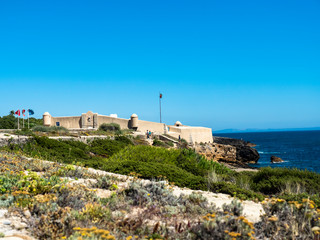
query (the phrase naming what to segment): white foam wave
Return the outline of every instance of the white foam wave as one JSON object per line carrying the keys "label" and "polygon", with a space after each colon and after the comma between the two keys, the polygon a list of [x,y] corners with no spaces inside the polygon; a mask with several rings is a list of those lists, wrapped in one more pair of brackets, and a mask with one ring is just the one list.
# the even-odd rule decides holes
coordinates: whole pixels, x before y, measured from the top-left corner
{"label": "white foam wave", "polygon": [[258,151],[259,154],[281,154],[281,152],[268,152]]}

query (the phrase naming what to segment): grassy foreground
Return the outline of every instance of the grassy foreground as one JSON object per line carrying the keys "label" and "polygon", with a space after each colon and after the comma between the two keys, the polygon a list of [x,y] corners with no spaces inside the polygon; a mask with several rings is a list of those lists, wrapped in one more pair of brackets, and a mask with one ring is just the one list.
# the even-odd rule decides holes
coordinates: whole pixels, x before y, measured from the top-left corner
{"label": "grassy foreground", "polygon": [[[10,145],[4,148],[0,157],[0,194],[0,206],[9,208],[11,212],[24,212],[27,208],[32,217],[27,220],[34,235],[40,239],[133,239],[262,239],[266,238],[277,239],[319,239],[320,224],[319,197],[320,187],[319,174],[295,169],[278,169],[264,168],[256,173],[250,172],[237,173],[217,163],[211,162],[189,149],[168,149],[146,146],[135,146],[132,140],[121,136],[113,140],[94,140],[89,145],[74,141],[59,141],[37,136],[24,146]],[[101,176],[78,166],[61,164],[57,162],[82,165],[122,174],[133,173],[147,179],[167,179],[169,183],[184,187],[227,193],[240,199],[251,199],[263,202],[266,215],[257,223],[253,224],[243,217],[241,204],[236,202],[220,211],[209,204],[205,198],[198,194],[177,197],[173,195],[169,184],[155,181],[145,184],[136,178],[125,188],[122,180],[107,175]],[[35,160],[29,161],[21,159],[21,154],[56,162],[51,163]],[[70,183],[70,178],[79,181],[83,179],[94,179],[83,185]],[[4,150],[11,152],[4,154]],[[101,191],[107,193],[101,195]]]}
{"label": "grassy foreground", "polygon": [[34,237],[38,239],[88,239],[213,239],[263,239],[273,237],[273,239],[294,239],[299,236],[303,239],[319,239],[319,230],[320,210],[316,209],[314,201],[305,199],[300,203],[296,201],[287,201],[275,198],[267,199],[263,202],[266,214],[255,224],[247,220],[243,215],[241,203],[234,200],[231,205],[224,205],[222,209],[217,209],[212,205],[200,194],[183,195],[177,196],[172,193],[172,186],[165,181],[142,182],[135,174],[130,180],[108,175],[102,175],[82,167],[38,160],[28,160],[22,159],[17,155],[0,153],[1,188],[0,207],[9,209],[9,213],[15,216],[20,215],[27,224]]}
{"label": "grassy foreground", "polygon": [[191,149],[164,149],[166,148],[137,145],[134,139],[130,139],[124,136],[117,136],[115,140],[103,139],[94,140],[88,144],[77,141],[61,141],[45,138],[47,137],[35,137],[24,145],[9,145],[3,149],[13,152],[18,152],[25,155],[37,158],[64,163],[79,163],[85,166],[125,175],[134,172],[140,174],[142,178],[149,179],[154,179],[160,176],[165,176],[171,182],[180,187],[187,187],[192,189],[205,190],[216,192],[229,194],[243,200],[248,199],[261,201],[266,197],[275,197],[284,199],[290,201],[301,201],[306,198],[313,200],[317,206],[320,206],[320,174],[304,170],[280,168],[262,168],[257,172],[244,172],[238,173],[229,169],[218,163],[206,160],[203,156],[197,154]]}

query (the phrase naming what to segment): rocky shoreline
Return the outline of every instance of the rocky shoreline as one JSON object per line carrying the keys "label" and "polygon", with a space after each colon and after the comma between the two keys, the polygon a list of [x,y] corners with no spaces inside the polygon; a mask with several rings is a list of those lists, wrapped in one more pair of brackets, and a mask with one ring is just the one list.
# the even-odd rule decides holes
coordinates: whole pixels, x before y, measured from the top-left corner
{"label": "rocky shoreline", "polygon": [[257,150],[253,148],[254,144],[242,140],[223,137],[214,137],[213,143],[201,144],[196,144],[195,149],[199,154],[203,155],[207,158],[222,163],[224,163],[233,167],[237,167],[250,169],[254,169],[247,164],[253,164],[258,162],[260,156]]}

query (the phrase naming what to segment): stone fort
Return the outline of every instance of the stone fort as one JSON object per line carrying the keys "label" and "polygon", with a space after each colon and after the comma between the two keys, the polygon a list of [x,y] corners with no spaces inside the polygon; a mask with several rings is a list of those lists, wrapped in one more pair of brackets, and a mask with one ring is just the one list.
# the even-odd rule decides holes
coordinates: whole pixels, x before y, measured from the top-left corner
{"label": "stone fort", "polygon": [[120,125],[121,129],[129,129],[140,132],[144,133],[148,130],[155,134],[166,134],[170,136],[178,139],[180,135],[180,137],[190,143],[204,143],[213,142],[212,129],[204,127],[196,127],[183,125],[178,121],[173,125],[167,125],[163,123],[159,123],[155,122],[140,120],[136,114],[132,114],[130,118],[128,119],[119,118],[115,115],[108,116],[95,113],[89,111],[86,113],[82,113],[81,116],[57,117],[53,117],[47,111],[43,115],[43,121],[45,126],[59,126],[64,127],[68,129],[74,130],[85,129],[98,129],[100,125],[104,123],[108,124],[111,123],[115,123]]}

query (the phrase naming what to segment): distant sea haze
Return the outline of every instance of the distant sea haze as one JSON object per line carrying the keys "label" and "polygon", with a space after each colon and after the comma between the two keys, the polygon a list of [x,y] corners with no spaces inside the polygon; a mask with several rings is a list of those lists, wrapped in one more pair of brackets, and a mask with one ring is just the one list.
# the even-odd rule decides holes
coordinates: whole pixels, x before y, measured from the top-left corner
{"label": "distant sea haze", "polygon": [[[268,166],[275,167],[284,167],[304,169],[320,173],[320,130],[314,131],[292,131],[270,132],[258,132],[236,133],[215,133],[212,135],[241,139],[251,142],[257,145],[256,148],[260,155],[260,158],[257,164],[253,164],[254,167],[264,167]],[[282,158],[285,161],[282,163],[270,163],[270,159],[272,155]]]}
{"label": "distant sea haze", "polygon": [[320,127],[311,127],[309,128],[294,128],[276,129],[255,129],[251,128],[247,129],[227,129],[217,130],[213,131],[213,134],[228,133],[237,133],[254,132],[273,132],[296,131],[320,131]]}

